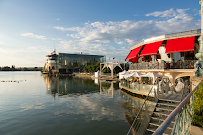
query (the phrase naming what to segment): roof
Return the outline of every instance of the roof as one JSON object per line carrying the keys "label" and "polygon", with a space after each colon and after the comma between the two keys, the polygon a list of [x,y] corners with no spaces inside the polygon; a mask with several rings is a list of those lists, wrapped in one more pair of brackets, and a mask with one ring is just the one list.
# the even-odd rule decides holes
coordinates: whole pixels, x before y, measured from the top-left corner
{"label": "roof", "polygon": [[187,37],[196,36],[200,36],[201,34],[201,29],[196,29],[198,30],[193,30],[181,32],[176,33],[166,34],[150,38],[146,39],[143,40],[137,43],[130,47],[130,50],[132,50],[146,44],[152,43],[156,42],[161,41],[172,39],[182,38]]}
{"label": "roof", "polygon": [[77,56],[90,56],[101,57],[105,57],[105,55],[97,55],[83,54],[78,54],[64,53],[59,53],[58,55],[64,54],[63,55]]}

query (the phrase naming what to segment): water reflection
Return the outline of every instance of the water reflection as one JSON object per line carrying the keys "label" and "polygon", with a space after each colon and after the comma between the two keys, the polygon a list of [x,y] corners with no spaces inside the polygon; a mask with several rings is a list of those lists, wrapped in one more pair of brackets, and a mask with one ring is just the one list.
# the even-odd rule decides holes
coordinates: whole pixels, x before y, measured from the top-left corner
{"label": "water reflection", "polygon": [[123,114],[124,111],[120,109],[120,104],[117,102],[120,102],[120,98],[119,83],[113,82],[109,82],[99,81],[99,85],[98,86],[97,81],[90,79],[79,78],[73,77],[55,77],[43,76],[46,83],[47,93],[55,96],[58,95],[58,97],[62,97],[64,98],[60,98],[60,104],[64,104],[61,108],[58,106],[58,110],[54,112],[54,115],[58,117],[58,118],[62,117],[66,115],[67,116],[75,117],[74,121],[83,119],[86,123],[90,123],[94,121],[109,121],[113,122],[117,121],[120,122],[125,121],[125,118]]}
{"label": "water reflection", "polygon": [[[127,93],[119,88],[119,82],[111,82],[105,81],[80,78],[66,77],[57,77],[43,76],[44,78],[47,90],[47,93],[52,95],[53,97],[57,96],[62,97],[66,97],[63,101],[66,107],[59,110],[54,113],[57,117],[61,117],[65,115],[77,115],[77,119],[83,115],[85,115],[85,121],[87,122],[95,120],[100,121],[106,118],[108,121],[112,121],[125,119],[129,126],[129,129],[132,124],[144,102],[143,98],[133,96]],[[141,121],[148,121],[155,107],[155,103],[147,100],[147,104],[144,106],[143,111],[136,123],[143,123],[140,125],[144,127],[149,123],[145,122],[144,123]],[[108,105],[110,100],[116,100],[120,98],[122,102],[113,107]],[[132,135],[138,133],[141,131],[136,131],[134,126],[131,131]],[[94,97],[90,97],[89,93],[95,93]],[[120,111],[124,112],[124,116],[120,114]],[[74,95],[77,95],[72,98],[66,98]],[[99,95],[103,95],[100,98]]]}
{"label": "water reflection", "polygon": [[94,79],[94,83],[98,85],[99,85],[99,79]]}
{"label": "water reflection", "polygon": [[47,89],[47,93],[52,95],[54,98],[56,95],[60,96],[76,94],[78,94],[80,95],[89,93],[94,92],[99,92],[99,86],[96,84],[95,84],[94,80],[89,79],[85,79],[81,78],[73,79],[74,78],[69,76],[67,77],[59,77],[43,75],[44,81],[45,79],[45,84]]}
{"label": "water reflection", "polygon": [[114,94],[120,95],[119,94],[117,91],[119,88],[119,83],[118,82],[108,81],[100,81],[100,95],[104,95],[110,98],[113,98]]}
{"label": "water reflection", "polygon": [[[0,105],[0,133],[4,135],[9,134],[21,135],[24,134],[41,134],[56,135],[54,134],[88,135],[92,134],[109,135],[113,134],[120,135],[126,134],[129,127],[126,121],[125,114],[125,110],[121,110],[121,102],[125,102],[120,99],[120,89],[118,88],[118,84],[114,84],[113,94],[114,94],[113,98],[109,98],[105,95],[100,95],[100,85],[95,84],[95,80],[72,77],[54,77],[44,76],[39,72],[5,72],[7,73],[0,72],[0,79],[2,80],[6,78],[26,79],[26,83],[12,83],[12,86],[8,83],[1,83],[1,96],[2,94]],[[106,87],[110,88],[111,84]],[[55,97],[55,101],[51,96]]]}
{"label": "water reflection", "polygon": [[[133,96],[132,96],[121,90],[120,93],[120,95],[123,101],[126,101],[122,103],[121,104],[121,108],[125,110],[129,110],[125,112],[126,119],[130,127],[131,127],[132,124],[137,115],[145,100],[145,99]],[[151,115],[152,115],[155,105],[156,105],[155,102],[147,101],[146,105],[145,105],[141,117],[134,123],[136,123],[144,121],[148,121],[149,120]],[[139,133],[139,131],[135,131],[135,130],[134,126],[131,131],[131,132],[133,135]],[[149,124],[147,122],[142,124],[146,124],[141,126],[143,126],[143,127]]]}

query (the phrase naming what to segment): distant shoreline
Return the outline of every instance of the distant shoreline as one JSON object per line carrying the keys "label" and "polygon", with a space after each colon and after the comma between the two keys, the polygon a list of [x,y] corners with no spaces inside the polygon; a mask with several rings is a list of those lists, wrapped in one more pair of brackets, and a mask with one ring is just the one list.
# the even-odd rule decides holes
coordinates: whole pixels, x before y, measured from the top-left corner
{"label": "distant shoreline", "polygon": [[[20,72],[24,71],[24,70],[0,70],[0,72],[9,72],[22,71]],[[25,70],[26,71],[40,71],[41,73],[41,70]]]}
{"label": "distant shoreline", "polygon": [[94,75],[92,74],[88,74],[76,73],[72,73],[76,76],[74,77],[86,77],[90,78]]}

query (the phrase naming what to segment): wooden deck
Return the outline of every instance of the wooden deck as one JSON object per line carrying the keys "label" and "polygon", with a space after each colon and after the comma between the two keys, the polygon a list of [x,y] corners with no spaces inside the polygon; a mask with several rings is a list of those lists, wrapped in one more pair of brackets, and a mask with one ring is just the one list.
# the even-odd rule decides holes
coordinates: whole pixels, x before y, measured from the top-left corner
{"label": "wooden deck", "polygon": [[181,95],[179,94],[165,94],[161,96],[160,100],[164,100],[176,102],[180,102],[181,98]]}

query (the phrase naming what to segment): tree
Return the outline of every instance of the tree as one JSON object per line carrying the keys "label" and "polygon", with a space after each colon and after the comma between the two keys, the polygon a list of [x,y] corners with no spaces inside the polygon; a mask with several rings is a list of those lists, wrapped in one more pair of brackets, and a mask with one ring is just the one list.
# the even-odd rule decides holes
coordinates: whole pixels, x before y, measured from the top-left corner
{"label": "tree", "polygon": [[194,91],[195,100],[193,102],[193,109],[194,113],[193,120],[193,124],[199,126],[203,127],[203,79],[199,85],[199,87],[195,93]]}
{"label": "tree", "polygon": [[111,72],[110,68],[105,67],[102,71],[102,72],[106,73],[110,73]]}
{"label": "tree", "polygon": [[87,73],[88,71],[88,69],[86,65],[84,68],[84,69]]}
{"label": "tree", "polygon": [[96,71],[100,70],[100,63],[98,62],[97,61],[96,65],[90,65],[86,66],[83,68],[85,71],[92,72],[98,72]]}

